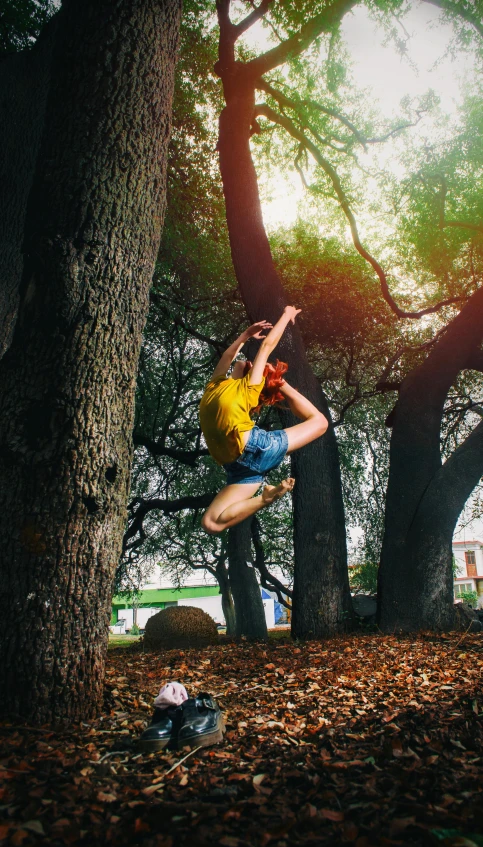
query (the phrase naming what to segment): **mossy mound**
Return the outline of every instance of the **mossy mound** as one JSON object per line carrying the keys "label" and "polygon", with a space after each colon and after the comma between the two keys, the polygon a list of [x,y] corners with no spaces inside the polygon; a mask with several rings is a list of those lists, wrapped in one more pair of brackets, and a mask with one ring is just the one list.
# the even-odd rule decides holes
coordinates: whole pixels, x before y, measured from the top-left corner
{"label": "mossy mound", "polygon": [[164,609],[147,620],[145,631],[144,644],[147,649],[163,649],[181,648],[195,646],[204,646],[216,644],[218,640],[218,632],[216,624],[209,614],[197,607],[183,606],[177,606]]}

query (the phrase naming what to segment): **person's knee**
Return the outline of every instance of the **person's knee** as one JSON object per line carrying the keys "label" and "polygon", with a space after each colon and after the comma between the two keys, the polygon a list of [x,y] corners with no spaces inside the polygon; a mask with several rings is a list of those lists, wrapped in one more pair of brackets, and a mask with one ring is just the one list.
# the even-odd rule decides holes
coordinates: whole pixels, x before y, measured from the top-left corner
{"label": "person's knee", "polygon": [[222,531],[222,526],[221,528],[206,511],[201,520],[201,526],[208,534],[215,535]]}

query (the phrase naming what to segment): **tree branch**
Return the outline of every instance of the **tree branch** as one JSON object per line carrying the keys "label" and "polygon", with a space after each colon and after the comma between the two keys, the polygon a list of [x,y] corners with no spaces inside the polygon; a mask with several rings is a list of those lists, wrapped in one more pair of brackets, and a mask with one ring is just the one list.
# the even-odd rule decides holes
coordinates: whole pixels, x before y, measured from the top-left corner
{"label": "tree branch", "polygon": [[483,234],[483,225],[474,224],[470,222],[460,221],[445,221],[444,227],[451,227],[468,229],[472,231],[479,232],[477,233]]}
{"label": "tree branch", "polygon": [[190,467],[196,467],[197,458],[210,454],[208,450],[204,448],[196,450],[180,450],[167,447],[160,441],[156,441],[135,431],[133,434],[133,442],[135,446],[143,446],[154,456],[167,456],[174,459],[179,462]]}
{"label": "tree branch", "polygon": [[260,524],[258,519],[254,517],[251,523],[251,533],[255,551],[255,568],[259,571],[261,584],[264,587],[275,591],[279,602],[288,609],[291,609],[291,605],[286,601],[284,595],[293,598],[293,592],[282,583],[268,571],[265,561],[265,554],[260,533]]}
{"label": "tree branch", "polygon": [[128,507],[131,512],[131,522],[126,531],[123,540],[123,553],[133,546],[139,546],[139,541],[129,545],[129,540],[139,533],[141,540],[144,541],[146,537],[143,525],[143,522],[147,514],[152,511],[161,511],[165,514],[172,514],[187,509],[191,509],[195,510],[208,507],[216,495],[216,492],[210,492],[200,495],[190,495],[173,500],[168,500],[155,498],[148,500],[140,498],[136,498]]}
{"label": "tree branch", "polygon": [[229,10],[230,12],[230,0],[216,0],[216,8],[220,33],[218,51],[220,65],[223,69],[227,69],[233,66],[235,62],[235,55],[234,46],[237,38],[236,31],[236,27],[230,19]]}
{"label": "tree branch", "polygon": [[[419,122],[423,113],[425,110],[417,110],[418,117],[416,121],[401,124],[381,136],[368,138],[343,114],[333,108],[324,106],[316,101],[310,100],[303,100],[299,102],[293,100],[283,93],[274,88],[262,78],[256,82],[256,88],[264,91],[275,99],[280,105],[291,109],[296,112],[303,122],[307,122],[307,115],[301,111],[301,107],[308,105],[317,110],[334,118],[348,128],[362,147],[366,150],[368,144],[382,143],[389,138],[407,128],[416,126]],[[313,128],[309,126],[310,131],[317,137],[317,133]],[[337,138],[342,143],[344,143],[343,139]]]}
{"label": "tree branch", "polygon": [[345,13],[357,4],[358,0],[335,0],[328,4],[324,10],[302,26],[296,34],[259,57],[254,59],[247,63],[246,67],[249,71],[251,76],[257,79],[267,72],[282,64],[290,58],[299,55],[321,34],[328,31],[341,20]]}
{"label": "tree branch", "polygon": [[431,518],[431,525],[435,532],[439,523],[446,527],[449,521],[455,526],[458,518],[469,496],[483,475],[483,419],[458,448],[452,454],[435,474],[425,492],[421,501],[417,523],[414,528],[416,532],[421,525],[425,526],[428,514]]}
{"label": "tree branch", "polygon": [[302,156],[302,154],[306,152],[304,146],[300,145],[296,156],[294,160],[294,166],[297,171],[298,172],[304,188],[308,189],[309,187],[306,181],[304,173],[302,167],[299,163]]}
{"label": "tree branch", "polygon": [[253,9],[253,11],[245,18],[237,24],[235,25],[236,35],[236,39],[247,30],[255,23],[263,17],[264,17],[269,7],[274,0],[262,0],[259,6]]}
{"label": "tree branch", "polygon": [[[289,108],[298,114],[302,121],[307,122],[307,115],[302,110],[303,106],[309,104],[320,111],[338,119],[342,123],[349,128],[361,145],[365,146],[367,140],[347,118],[334,110],[323,106],[314,101],[310,101],[306,100],[298,102],[292,99],[272,86],[262,78],[256,81],[256,88],[263,91],[271,96],[282,106]],[[312,128],[309,130],[315,135],[318,133]],[[343,139],[337,139],[343,143]]]}

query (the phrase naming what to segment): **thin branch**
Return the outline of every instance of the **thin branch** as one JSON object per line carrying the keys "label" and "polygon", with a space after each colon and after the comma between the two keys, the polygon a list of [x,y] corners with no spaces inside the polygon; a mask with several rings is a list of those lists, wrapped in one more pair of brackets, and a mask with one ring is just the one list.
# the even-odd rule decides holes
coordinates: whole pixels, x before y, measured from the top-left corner
{"label": "thin branch", "polygon": [[309,187],[306,181],[304,172],[299,162],[302,157],[303,153],[306,152],[304,146],[300,145],[296,156],[294,160],[294,166],[298,173],[301,179],[303,185],[307,190]]}
{"label": "thin branch", "polygon": [[303,102],[312,106],[318,110],[336,119],[350,130],[358,142],[365,148],[369,141],[355,126],[345,115],[332,108],[323,106],[315,101],[306,100]]}
{"label": "thin branch", "polygon": [[365,436],[369,451],[372,458],[372,483],[373,487],[372,491],[372,495],[378,504],[383,499],[384,485],[378,470],[378,460],[379,456],[377,451],[373,445],[370,433],[366,428],[361,427],[361,431]]}
{"label": "thin branch", "polygon": [[307,116],[301,113],[301,108],[305,105],[311,105],[320,111],[337,119],[353,132],[353,134],[362,146],[366,146],[367,140],[347,118],[335,110],[321,105],[314,101],[308,100],[297,102],[275,88],[263,79],[259,79],[256,84],[256,88],[263,91],[271,96],[281,105],[296,111],[304,122],[307,120]]}
{"label": "thin branch", "polygon": [[416,110],[417,120],[411,122],[411,121],[401,124],[388,131],[383,135],[366,139],[366,144],[375,144],[382,143],[391,137],[404,130],[405,129],[414,127],[418,125],[422,118],[422,115],[428,110],[423,109],[419,110]]}
{"label": "thin branch", "polygon": [[[394,389],[388,386],[396,384],[388,382],[388,378],[394,366],[405,353],[418,353],[428,349],[434,345],[445,331],[446,327],[442,327],[432,338],[418,346],[404,345],[396,350],[392,357],[390,358],[376,384],[376,390],[382,392]],[[397,383],[398,387],[401,384]]]}
{"label": "thin branch", "polygon": [[[274,88],[263,79],[259,79],[256,84],[256,88],[264,91],[271,96],[281,105],[289,108],[297,112],[302,120],[306,121],[307,118],[305,114],[301,114],[301,107],[308,105],[325,114],[334,118],[348,128],[360,144],[365,150],[368,144],[382,143],[391,137],[407,128],[414,127],[420,122],[422,115],[426,110],[415,110],[418,117],[416,121],[401,124],[381,136],[368,138],[342,113],[331,107],[324,106],[316,101],[305,99],[299,102],[293,100],[283,93]],[[311,131],[315,134],[314,130],[309,127]]]}
{"label": "thin branch", "polygon": [[167,307],[167,306],[163,304],[161,298],[155,292],[151,291],[150,294],[150,301],[156,304],[158,308],[168,315],[174,324],[180,327],[191,336],[208,344],[215,349],[216,352],[221,355],[226,346],[225,342],[220,342],[198,331],[188,324],[178,315],[173,315]]}
{"label": "thin branch", "polygon": [[350,399],[345,402],[342,406],[337,419],[333,423],[333,427],[336,428],[343,424],[346,412],[359,400],[364,399],[368,397],[374,396],[374,392],[367,393],[361,394],[358,388],[356,390]]}

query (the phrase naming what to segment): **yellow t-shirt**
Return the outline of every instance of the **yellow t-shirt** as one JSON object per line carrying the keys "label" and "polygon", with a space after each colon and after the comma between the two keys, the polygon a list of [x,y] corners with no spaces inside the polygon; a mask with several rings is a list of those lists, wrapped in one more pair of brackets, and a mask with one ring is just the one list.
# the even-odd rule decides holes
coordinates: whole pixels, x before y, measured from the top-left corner
{"label": "yellow t-shirt", "polygon": [[258,385],[249,385],[250,374],[240,379],[227,378],[223,375],[215,378],[208,383],[200,403],[200,420],[201,428],[211,455],[219,465],[223,465],[235,461],[243,453],[244,445],[241,434],[252,429],[254,424],[250,417],[250,411],[258,405],[259,396],[264,384],[265,379]]}

